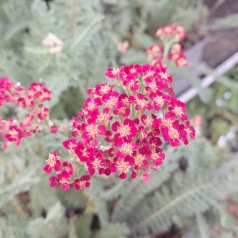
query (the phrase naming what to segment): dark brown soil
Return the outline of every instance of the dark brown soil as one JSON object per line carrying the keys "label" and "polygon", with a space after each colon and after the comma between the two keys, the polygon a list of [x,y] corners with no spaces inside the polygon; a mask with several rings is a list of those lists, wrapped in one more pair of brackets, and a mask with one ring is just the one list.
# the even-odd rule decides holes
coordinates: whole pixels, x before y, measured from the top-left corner
{"label": "dark brown soil", "polygon": [[205,0],[204,2],[208,7],[210,11],[209,18],[211,19],[225,17],[229,15],[234,13],[238,13],[238,1],[236,0],[224,0],[222,4],[218,5],[219,0]]}
{"label": "dark brown soil", "polygon": [[202,29],[201,28],[200,26],[194,26],[190,31],[186,33],[186,38],[185,40],[181,42],[183,49],[186,50],[190,48],[194,45],[200,41],[206,36],[206,32]]}
{"label": "dark brown soil", "polygon": [[[203,52],[202,59],[208,66],[213,68],[219,65],[233,54],[238,51],[238,29],[229,29],[227,30],[209,31],[208,33],[210,40],[204,48]],[[231,14],[238,13],[238,0],[224,0],[222,4],[217,4],[220,2],[217,0],[204,0],[205,3],[208,7],[210,12],[209,14],[208,23],[212,23],[218,18],[223,18],[228,16]]]}
{"label": "dark brown soil", "polygon": [[202,56],[202,61],[206,62],[206,64],[210,67],[214,68],[220,64],[228,58],[233,54],[238,51],[238,29],[228,29],[230,30],[225,30],[214,32],[211,33],[210,39],[209,41],[204,48]]}
{"label": "dark brown soil", "polygon": [[175,225],[171,225],[171,226],[167,231],[163,231],[152,233],[150,235],[151,238],[181,238],[182,236],[182,231],[179,230]]}
{"label": "dark brown soil", "polygon": [[[193,27],[187,34],[187,38],[182,44],[184,49],[187,50],[207,36],[209,37],[209,41],[204,47],[201,60],[209,66],[209,67],[214,68],[220,64],[228,58],[233,54],[238,51],[238,29],[219,30],[215,31],[209,30],[203,30],[208,27],[202,27],[201,24]],[[231,14],[238,13],[238,0],[224,0],[222,4],[220,0],[204,0],[205,5],[208,7],[209,13],[207,21],[208,25],[213,23],[217,19],[223,18],[228,16]]]}

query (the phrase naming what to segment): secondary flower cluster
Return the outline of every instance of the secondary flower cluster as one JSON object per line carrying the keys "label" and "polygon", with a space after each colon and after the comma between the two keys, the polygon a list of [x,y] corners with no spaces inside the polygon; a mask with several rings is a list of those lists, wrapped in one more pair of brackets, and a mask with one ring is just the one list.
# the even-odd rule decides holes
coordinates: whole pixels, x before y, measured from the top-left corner
{"label": "secondary flower cluster", "polygon": [[170,25],[158,29],[156,35],[161,41],[162,45],[158,44],[150,46],[147,50],[147,54],[150,62],[151,62],[156,65],[157,64],[163,62],[164,59],[167,59],[173,61],[177,67],[182,67],[187,65],[187,60],[182,50],[181,44],[177,43],[179,42],[185,38],[185,31],[183,27],[178,25],[173,25],[169,26]]}
{"label": "secondary flower cluster", "polygon": [[[182,50],[181,44],[177,43],[175,43],[171,48],[166,58],[169,60],[174,62],[177,67],[182,67],[187,66],[187,60]],[[147,49],[147,54],[150,62],[151,62],[156,65],[156,64],[160,64],[163,60],[165,56],[164,55],[164,48],[159,44],[155,45],[153,45],[148,48]]]}
{"label": "secondary flower cluster", "polygon": [[175,98],[173,90],[169,85],[172,81],[172,77],[166,73],[166,69],[162,67],[159,68],[149,64],[144,65],[136,65],[122,66],[116,69],[108,68],[105,75],[113,79],[125,91],[122,93],[116,90],[115,85],[103,84],[98,85],[88,91],[89,96],[84,103],[82,111],[78,113],[78,116],[72,119],[72,137],[64,141],[63,145],[70,155],[70,161],[62,161],[56,152],[50,154],[44,169],[48,174],[55,170],[56,174],[50,177],[50,185],[53,186],[60,184],[62,189],[66,190],[70,189],[70,184],[73,184],[76,190],[82,189],[90,186],[90,177],[96,174],[109,176],[115,172],[122,180],[127,177],[143,179],[147,183],[150,177],[150,173],[163,163],[165,156],[162,147],[163,143],[168,143],[172,146],[179,146],[181,142],[188,144],[189,138],[195,139],[195,131],[188,121],[185,104]]}
{"label": "secondary flower cluster", "polygon": [[183,26],[175,24],[171,25],[166,25],[163,27],[158,29],[156,33],[156,36],[161,38],[165,38],[167,37],[172,38],[170,37],[175,37],[177,41],[179,41],[185,39],[185,30]]}
{"label": "secondary flower cluster", "polygon": [[0,114],[0,137],[2,137],[2,145],[5,150],[8,144],[14,143],[19,146],[22,138],[31,136],[33,133],[37,133],[41,131],[40,124],[48,118],[49,109],[44,107],[44,102],[50,100],[50,96],[51,92],[43,86],[45,84],[35,82],[31,84],[29,88],[24,88],[18,83],[16,84],[7,77],[5,77],[0,79],[0,107],[8,104],[9,108],[14,105],[14,110],[18,107],[18,111],[13,113],[13,117],[17,113],[22,120],[17,120],[12,118],[5,120]]}
{"label": "secondary flower cluster", "polygon": [[62,40],[61,40],[55,35],[51,33],[50,33],[43,39],[42,43],[44,43],[42,44],[49,48],[49,52],[52,54],[58,54],[62,51],[63,47],[63,43]]}

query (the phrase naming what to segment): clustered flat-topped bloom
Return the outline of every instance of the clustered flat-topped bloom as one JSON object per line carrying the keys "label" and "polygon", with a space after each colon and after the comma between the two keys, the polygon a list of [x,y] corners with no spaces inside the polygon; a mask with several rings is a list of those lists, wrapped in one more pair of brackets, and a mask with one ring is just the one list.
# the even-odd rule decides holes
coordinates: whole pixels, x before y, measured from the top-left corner
{"label": "clustered flat-topped bloom", "polygon": [[123,53],[122,54],[127,52],[129,47],[129,42],[127,41],[122,41],[124,42],[119,42],[117,45],[117,50],[119,53]]}
{"label": "clustered flat-topped bloom", "polygon": [[89,97],[85,101],[81,112],[78,113],[78,116],[72,119],[72,137],[64,141],[63,145],[70,155],[70,161],[62,161],[56,152],[50,155],[44,168],[45,172],[50,173],[55,170],[55,175],[50,177],[50,185],[54,187],[60,183],[63,190],[69,190],[72,183],[76,190],[82,189],[90,186],[90,177],[95,174],[108,176],[115,173],[122,179],[129,177],[133,179],[138,178],[148,182],[150,177],[150,173],[155,170],[162,164],[165,157],[162,147],[163,143],[168,143],[172,146],[179,146],[181,142],[188,144],[189,138],[195,139],[195,132],[188,120],[185,104],[174,97],[174,92],[170,85],[172,81],[172,77],[166,73],[166,69],[162,67],[157,67],[149,64],[139,65],[135,64],[114,69],[110,68],[106,70],[106,76],[113,79],[124,90],[124,94],[117,91],[114,85],[102,84],[96,86],[88,90]]}
{"label": "clustered flat-topped bloom", "polygon": [[47,33],[49,34],[44,38],[42,42],[43,44],[44,45],[49,48],[49,52],[52,54],[58,54],[62,51],[63,47],[63,43],[61,39],[60,39],[55,35],[51,33]]}
{"label": "clustered flat-topped bloom", "polygon": [[22,120],[17,120],[13,118],[6,120],[0,114],[0,138],[2,138],[2,146],[4,150],[9,144],[14,143],[19,146],[22,138],[31,136],[32,134],[40,132],[41,128],[40,124],[48,118],[49,110],[48,108],[44,107],[44,102],[50,100],[50,96],[51,92],[45,88],[44,84],[36,82],[32,83],[29,88],[24,88],[18,83],[16,84],[7,77],[0,78],[0,107],[7,105],[12,105],[19,110],[24,111],[24,115]]}
{"label": "clustered flat-topped bloom", "polygon": [[164,38],[168,37],[170,38],[172,36],[176,38],[178,42],[179,41],[185,39],[186,33],[185,35],[185,30],[183,26],[177,24],[174,24],[170,25],[166,25],[160,28],[156,31],[156,37]]}
{"label": "clustered flat-topped bloom", "polygon": [[[171,61],[174,62],[177,67],[182,67],[187,66],[187,59],[182,50],[181,44],[177,43],[175,43],[171,48],[166,58]],[[163,61],[165,56],[164,55],[164,49],[160,44],[156,44],[149,47],[146,52],[147,52],[148,58],[150,62],[155,65],[158,64],[160,65]]]}
{"label": "clustered flat-topped bloom", "polygon": [[[160,44],[156,44],[149,47],[146,51],[150,62],[152,62],[154,65],[159,64],[166,58],[167,59],[174,62],[177,67],[182,67],[187,66],[187,61],[186,57],[183,52],[181,44],[178,43],[185,38],[185,30],[182,26],[173,24],[175,25],[167,25],[157,30],[156,35],[161,41],[162,45]],[[169,48],[169,49],[168,53],[167,50],[165,53],[165,49]]]}

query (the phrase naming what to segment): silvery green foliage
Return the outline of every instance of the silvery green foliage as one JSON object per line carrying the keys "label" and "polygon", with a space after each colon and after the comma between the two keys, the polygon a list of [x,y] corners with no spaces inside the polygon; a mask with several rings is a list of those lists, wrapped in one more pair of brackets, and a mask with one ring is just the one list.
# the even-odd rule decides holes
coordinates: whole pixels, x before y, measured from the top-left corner
{"label": "silvery green foliage", "polygon": [[29,221],[29,219],[27,218],[18,217],[14,215],[9,215],[9,216],[3,219],[4,218],[0,218],[0,237],[2,238],[6,237],[13,238],[23,238],[27,237],[26,230],[22,228],[25,227],[26,227]]}
{"label": "silvery green foliage", "polygon": [[64,237],[68,232],[67,229],[67,221],[64,215],[65,211],[64,212],[64,208],[58,201],[53,207],[49,208],[47,215],[45,218],[36,218],[36,219],[29,222],[27,230],[29,237],[36,238]]}
{"label": "silvery green foliage", "polygon": [[130,229],[129,228],[126,224],[122,223],[111,223],[113,224],[108,224],[108,226],[102,229],[95,234],[94,238],[124,238],[128,237],[129,233],[130,233]]}

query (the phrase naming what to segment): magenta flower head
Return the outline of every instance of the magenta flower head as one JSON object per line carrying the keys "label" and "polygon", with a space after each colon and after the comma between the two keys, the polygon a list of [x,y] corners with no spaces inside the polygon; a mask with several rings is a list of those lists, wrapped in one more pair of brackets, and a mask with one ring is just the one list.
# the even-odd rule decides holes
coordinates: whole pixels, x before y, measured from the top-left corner
{"label": "magenta flower head", "polygon": [[162,165],[165,158],[163,150],[163,145],[168,144],[173,147],[178,146],[182,143],[188,144],[190,138],[195,139],[195,132],[193,128],[190,124],[186,112],[186,105],[175,98],[173,90],[171,86],[172,78],[162,66],[146,64],[142,65],[134,64],[136,65],[122,66],[116,69],[108,68],[105,75],[110,78],[121,88],[120,90],[113,84],[100,84],[88,90],[89,97],[85,101],[81,111],[77,117],[72,118],[72,137],[63,141],[63,146],[70,155],[70,161],[61,163],[60,171],[56,171],[56,167],[57,156],[51,157],[52,159],[46,172],[55,170],[57,175],[50,178],[51,187],[61,183],[62,189],[67,190],[70,186],[78,190],[89,187],[91,177],[96,175],[101,176],[108,176],[115,174],[121,179],[129,178],[134,179],[138,178],[142,180],[146,183],[150,181],[150,173]]}

